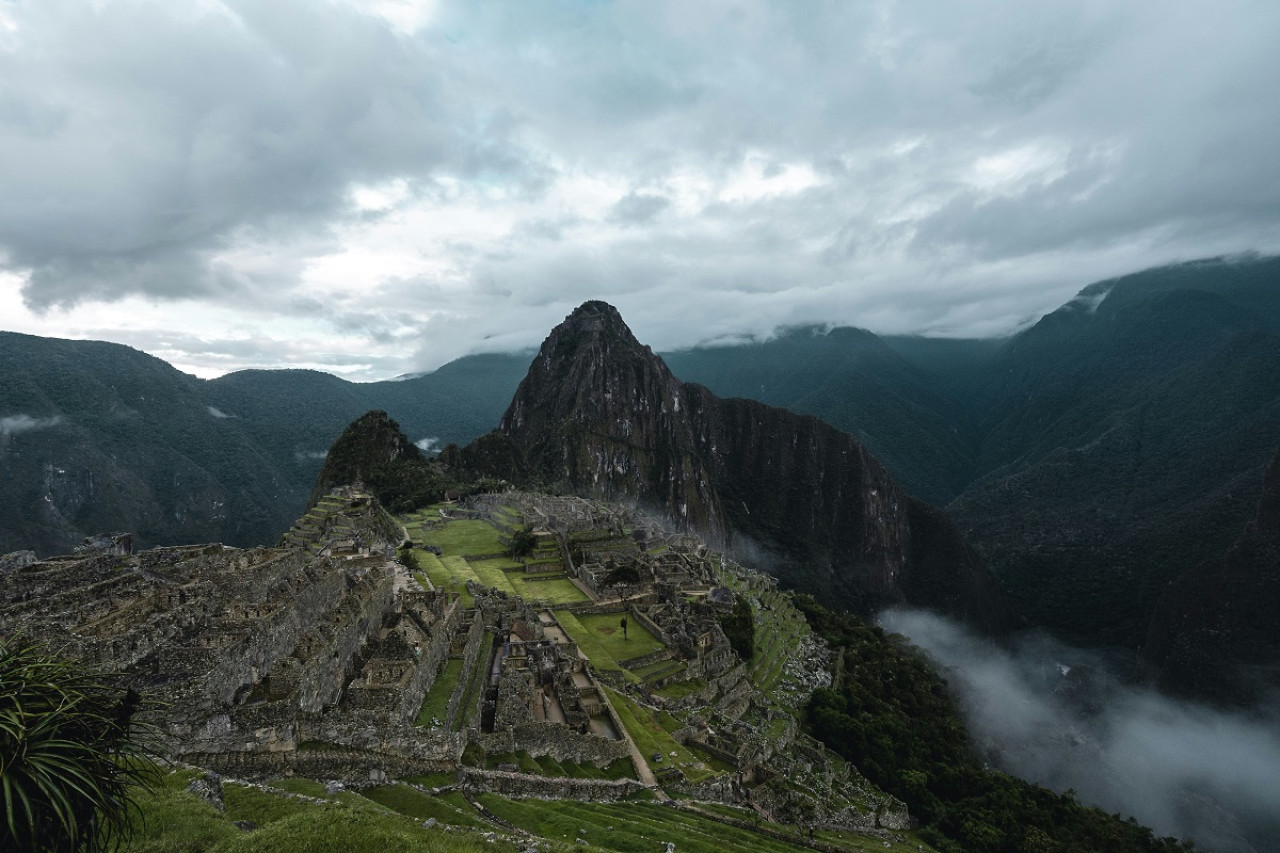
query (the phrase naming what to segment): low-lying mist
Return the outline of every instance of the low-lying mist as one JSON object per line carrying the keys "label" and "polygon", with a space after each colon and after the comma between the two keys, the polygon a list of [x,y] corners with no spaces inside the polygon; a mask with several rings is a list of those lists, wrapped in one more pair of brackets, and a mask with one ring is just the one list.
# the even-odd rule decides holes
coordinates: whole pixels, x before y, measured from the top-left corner
{"label": "low-lying mist", "polygon": [[1220,853],[1280,853],[1280,708],[1273,704],[1250,713],[1230,713],[1178,701],[1115,681],[1099,658],[1039,635],[1024,638],[1011,648],[998,647],[933,614],[897,609],[880,614],[884,629],[906,635],[940,664],[959,697],[977,745],[992,766],[1057,791],[1074,789],[1081,801],[1140,820],[1158,833],[1194,840],[1199,847]]}

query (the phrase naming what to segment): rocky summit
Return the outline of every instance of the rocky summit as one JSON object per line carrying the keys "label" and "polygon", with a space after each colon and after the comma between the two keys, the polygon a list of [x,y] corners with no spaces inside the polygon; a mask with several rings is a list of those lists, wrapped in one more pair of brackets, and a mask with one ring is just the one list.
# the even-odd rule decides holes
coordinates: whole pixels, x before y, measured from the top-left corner
{"label": "rocky summit", "polygon": [[908,604],[940,610],[990,634],[1008,631],[1020,622],[999,585],[942,512],[906,494],[857,439],[816,419],[746,399],[720,399],[704,387],[679,381],[656,354],[637,340],[614,307],[594,300],[578,308],[547,337],[502,419],[500,429],[524,453],[537,477],[571,491],[601,499],[629,501],[658,508],[677,528],[698,531],[740,553],[752,553],[786,584],[817,592],[859,612],[870,613],[887,606]]}

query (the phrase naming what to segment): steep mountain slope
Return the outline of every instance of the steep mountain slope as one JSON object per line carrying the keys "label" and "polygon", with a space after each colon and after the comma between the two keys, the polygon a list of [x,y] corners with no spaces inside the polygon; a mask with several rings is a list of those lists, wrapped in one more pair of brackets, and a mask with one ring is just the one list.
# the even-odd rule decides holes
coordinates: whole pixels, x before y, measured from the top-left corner
{"label": "steep mountain slope", "polygon": [[1162,584],[1230,544],[1257,499],[1261,475],[1280,433],[1280,260],[1262,262],[1201,264],[1172,268],[1165,277],[1152,272],[1086,288],[1078,298],[1007,343],[991,367],[987,383],[966,393],[980,400],[978,477],[948,508],[1031,618],[1077,640],[1138,646]]}
{"label": "steep mountain slope", "polygon": [[211,407],[201,393],[201,382],[150,356],[116,344],[35,338],[11,333],[0,333],[0,470],[0,551],[28,548],[43,554],[68,552],[86,535],[111,530],[133,531],[141,545],[178,541],[263,542],[274,538],[288,526],[291,510],[279,506],[288,496],[288,476],[243,433],[234,419]]}
{"label": "steep mountain slope", "polygon": [[679,382],[658,357],[636,340],[613,307],[590,301],[577,309],[548,336],[499,426],[543,478],[595,497],[655,503],[676,524],[762,548],[772,560],[771,570],[787,582],[819,592],[862,612],[901,602],[943,610],[991,633],[1007,630],[1018,622],[997,585],[942,514],[909,497],[856,439],[812,418],[744,399],[721,400],[703,387]]}
{"label": "steep mountain slope", "polygon": [[1280,452],[1268,468],[1256,517],[1245,532],[1224,555],[1206,561],[1177,578],[1164,591],[1157,604],[1143,652],[1144,661],[1154,669],[1158,684],[1169,691],[1213,701],[1251,704],[1280,688],[1280,542]]}
{"label": "steep mountain slope", "polygon": [[705,385],[721,396],[748,398],[814,416],[857,436],[912,494],[942,504],[959,495],[972,477],[977,439],[967,425],[959,403],[949,398],[932,378],[870,332],[852,328],[819,329],[810,327],[790,330],[770,340],[747,345],[687,350],[663,355],[672,372],[684,380]]}

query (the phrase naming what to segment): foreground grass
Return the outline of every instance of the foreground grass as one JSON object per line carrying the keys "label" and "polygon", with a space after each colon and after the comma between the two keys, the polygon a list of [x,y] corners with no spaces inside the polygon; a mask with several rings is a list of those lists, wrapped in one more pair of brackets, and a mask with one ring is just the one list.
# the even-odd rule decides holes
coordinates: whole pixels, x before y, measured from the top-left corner
{"label": "foreground grass", "polygon": [[[119,849],[124,853],[244,853],[388,853],[395,850],[410,853],[477,853],[481,851],[513,851],[520,849],[500,840],[490,841],[475,832],[446,832],[438,827],[423,828],[417,815],[407,816],[356,794],[347,793],[321,804],[233,783],[223,784],[226,811],[221,812],[184,789],[199,774],[193,771],[179,771],[168,774],[154,792],[140,792],[137,833]],[[456,805],[440,800],[434,807],[416,802],[418,810],[439,809],[441,823],[473,821],[475,828],[484,826],[472,811],[469,815]],[[258,826],[250,832],[236,826],[236,821],[251,821]]]}

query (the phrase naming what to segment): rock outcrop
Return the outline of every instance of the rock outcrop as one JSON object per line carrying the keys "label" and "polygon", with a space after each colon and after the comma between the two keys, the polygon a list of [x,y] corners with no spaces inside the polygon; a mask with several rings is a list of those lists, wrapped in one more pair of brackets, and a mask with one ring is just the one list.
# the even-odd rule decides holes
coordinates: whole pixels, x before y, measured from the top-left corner
{"label": "rock outcrop", "polygon": [[744,399],[722,400],[701,386],[679,382],[657,355],[636,340],[614,307],[591,301],[578,308],[548,336],[499,426],[526,457],[536,477],[592,497],[655,505],[676,525],[749,550],[784,582],[819,593],[865,614],[886,606],[907,604],[941,610],[991,634],[1006,631],[1019,623],[1001,588],[941,512],[909,497],[856,439],[814,418]]}
{"label": "rock outcrop", "polygon": [[1267,470],[1257,516],[1237,542],[1223,556],[1200,564],[1170,583],[1157,603],[1142,656],[1162,689],[1216,703],[1251,704],[1280,688],[1280,535],[1280,452]]}

